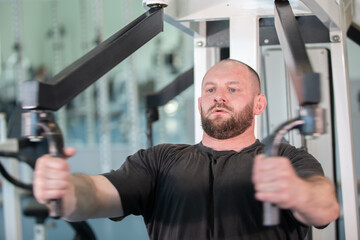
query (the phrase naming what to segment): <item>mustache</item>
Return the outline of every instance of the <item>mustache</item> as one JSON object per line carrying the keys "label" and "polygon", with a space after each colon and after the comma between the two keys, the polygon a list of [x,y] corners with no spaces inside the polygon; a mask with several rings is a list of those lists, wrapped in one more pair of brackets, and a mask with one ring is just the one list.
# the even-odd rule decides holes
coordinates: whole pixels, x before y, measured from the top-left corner
{"label": "mustache", "polygon": [[217,108],[221,108],[225,109],[229,111],[233,111],[233,110],[232,108],[228,106],[223,103],[215,103],[214,106],[213,106],[207,111],[210,112],[214,109]]}

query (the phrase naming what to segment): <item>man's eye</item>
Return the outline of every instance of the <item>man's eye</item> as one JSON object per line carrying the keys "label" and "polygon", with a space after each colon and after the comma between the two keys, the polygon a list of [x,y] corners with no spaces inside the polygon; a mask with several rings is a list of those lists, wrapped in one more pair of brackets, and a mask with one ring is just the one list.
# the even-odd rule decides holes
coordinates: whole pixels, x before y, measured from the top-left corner
{"label": "man's eye", "polygon": [[214,89],[208,89],[209,94],[210,93],[213,93],[214,91]]}
{"label": "man's eye", "polygon": [[236,90],[235,88],[230,88],[229,91],[233,93],[237,91]]}

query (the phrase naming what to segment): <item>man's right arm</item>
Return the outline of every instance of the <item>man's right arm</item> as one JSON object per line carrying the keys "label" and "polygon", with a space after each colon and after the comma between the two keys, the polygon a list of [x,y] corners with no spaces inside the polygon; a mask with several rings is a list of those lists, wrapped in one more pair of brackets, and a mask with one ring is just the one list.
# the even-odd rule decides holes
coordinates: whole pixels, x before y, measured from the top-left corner
{"label": "man's right arm", "polygon": [[[91,218],[110,217],[118,217],[123,216],[123,210],[120,197],[117,190],[107,178],[101,175],[92,176],[81,174],[70,174],[70,169],[68,164],[63,158],[56,158],[46,155],[37,160],[34,175],[34,195],[39,203],[46,204],[51,199],[62,198],[62,218],[69,221],[79,221]],[[72,156],[76,151],[71,148],[67,148],[64,153],[68,156]]]}

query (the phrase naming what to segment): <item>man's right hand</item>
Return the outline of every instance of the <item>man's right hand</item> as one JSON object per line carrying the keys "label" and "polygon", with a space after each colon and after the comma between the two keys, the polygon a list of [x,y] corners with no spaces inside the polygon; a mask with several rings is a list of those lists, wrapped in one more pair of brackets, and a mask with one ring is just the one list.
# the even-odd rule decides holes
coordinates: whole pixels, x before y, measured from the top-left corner
{"label": "man's right hand", "polygon": [[[55,199],[62,198],[70,192],[73,191],[72,187],[70,169],[69,165],[66,160],[67,159],[61,158],[53,157],[49,155],[45,155],[37,159],[34,173],[33,188],[34,193],[35,197],[39,203],[45,204],[51,199]],[[65,156],[70,157],[74,155],[76,151],[74,148],[64,148]]]}

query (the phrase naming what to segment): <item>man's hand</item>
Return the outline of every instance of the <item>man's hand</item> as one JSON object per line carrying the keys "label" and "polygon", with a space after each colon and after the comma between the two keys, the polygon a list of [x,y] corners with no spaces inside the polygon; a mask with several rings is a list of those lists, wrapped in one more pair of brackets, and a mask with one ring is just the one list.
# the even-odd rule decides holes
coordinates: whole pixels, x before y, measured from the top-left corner
{"label": "man's hand", "polygon": [[257,155],[254,160],[252,179],[256,193],[255,198],[260,201],[275,203],[278,207],[291,210],[297,220],[305,224],[317,226],[324,226],[336,219],[339,215],[340,208],[336,197],[334,184],[330,180],[325,177],[317,175],[306,178],[299,178],[289,159],[282,157],[271,157],[267,158],[263,155]]}
{"label": "man's hand", "polygon": [[[101,175],[97,175],[91,176],[83,174],[70,174],[70,169],[66,159],[52,157],[49,155],[45,155],[37,160],[35,169],[33,185],[34,194],[38,202],[45,204],[52,199],[62,198],[62,207],[63,219],[70,221],[82,221],[90,218],[107,217],[116,217],[123,216],[123,210],[119,193],[108,179]],[[67,158],[75,155],[75,149],[71,148],[64,149]]]}
{"label": "man's hand", "polygon": [[254,184],[256,193],[255,194],[255,198],[260,201],[269,202],[276,204],[280,208],[288,209],[294,207],[298,198],[299,194],[302,190],[300,189],[305,181],[298,177],[288,158],[282,157],[271,157],[267,158],[263,155],[259,155],[255,157],[253,171],[252,180]]}
{"label": "man's hand", "polygon": [[[62,158],[56,158],[49,155],[45,155],[37,159],[34,173],[33,188],[34,193],[35,197],[39,203],[45,204],[51,199],[56,199],[64,197],[71,189],[71,181],[70,168],[66,160]],[[75,149],[71,148],[67,148],[63,150],[65,151],[66,156],[70,157],[75,154]]]}

